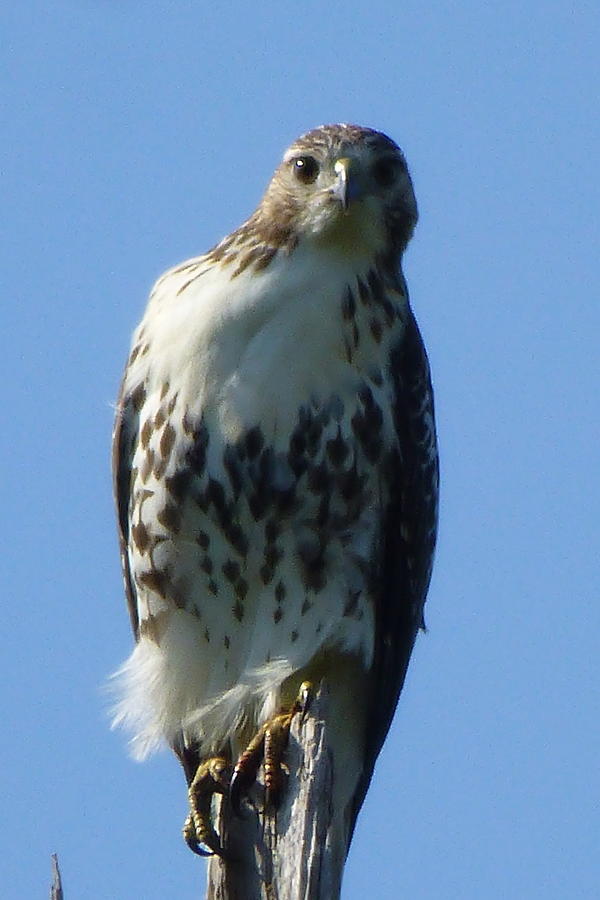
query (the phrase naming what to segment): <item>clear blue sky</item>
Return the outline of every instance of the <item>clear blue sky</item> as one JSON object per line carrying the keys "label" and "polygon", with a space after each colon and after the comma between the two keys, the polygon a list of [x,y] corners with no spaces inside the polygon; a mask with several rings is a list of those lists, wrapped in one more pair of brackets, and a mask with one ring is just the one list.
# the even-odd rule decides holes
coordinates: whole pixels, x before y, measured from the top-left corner
{"label": "clear blue sky", "polygon": [[0,275],[3,409],[1,436],[3,561],[0,882],[6,898],[47,898],[51,851],[61,856],[67,900],[201,898],[205,866],[187,851],[179,836],[186,805],[182,773],[167,752],[140,766],[127,759],[123,736],[109,732],[101,685],[127,654],[131,643],[119,570],[109,473],[112,408],[128,344],[152,281],[166,267],[207,248],[251,212],[284,148],[300,133],[326,121],[352,121],[384,129],[404,147],[413,175],[422,218],[405,262],[412,299],[429,348],[436,390],[443,479],[440,544],[428,606],[429,633],[419,639],[401,702],[359,824],[346,872],[343,900],[470,900],[474,898],[595,898],[600,896],[599,579],[600,108],[600,11],[596,2],[357,2],[144,2],[134,0],[4,3],[0,12],[2,143]]}

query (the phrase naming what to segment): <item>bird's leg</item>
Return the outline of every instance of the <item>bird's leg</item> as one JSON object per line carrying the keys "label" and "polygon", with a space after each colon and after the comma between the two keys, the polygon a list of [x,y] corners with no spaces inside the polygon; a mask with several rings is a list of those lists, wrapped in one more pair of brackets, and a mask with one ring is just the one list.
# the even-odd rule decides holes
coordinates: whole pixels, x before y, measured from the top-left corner
{"label": "bird's leg", "polygon": [[264,767],[265,805],[266,809],[274,809],[278,804],[284,782],[283,758],[289,735],[293,713],[278,715],[269,724],[265,733],[264,748]]}
{"label": "bird's leg", "polygon": [[[214,793],[226,794],[230,781],[231,768],[225,757],[212,757],[199,764],[197,771],[189,786],[188,793],[190,812],[184,824],[183,831],[184,839],[192,851],[202,856],[209,856],[215,854],[224,857],[224,852],[212,822],[211,806]],[[208,850],[202,848],[207,846]]]}
{"label": "bird's leg", "polygon": [[309,682],[303,682],[296,699],[289,710],[276,716],[264,723],[239,758],[234,770],[230,786],[230,801],[235,812],[240,813],[241,800],[255,781],[262,760],[264,766],[265,808],[274,808],[278,804],[283,784],[284,769],[282,760],[289,736],[290,727],[294,716],[299,713],[304,717],[309,705],[312,689]]}

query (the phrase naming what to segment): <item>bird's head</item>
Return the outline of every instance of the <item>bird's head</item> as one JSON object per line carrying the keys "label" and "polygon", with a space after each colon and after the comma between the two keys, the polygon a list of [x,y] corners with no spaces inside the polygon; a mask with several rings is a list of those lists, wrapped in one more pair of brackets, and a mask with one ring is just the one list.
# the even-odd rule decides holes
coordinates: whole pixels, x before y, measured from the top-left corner
{"label": "bird's head", "polygon": [[392,140],[378,131],[358,126],[341,124],[321,126],[300,137],[286,152],[267,189],[254,218],[266,241],[293,246],[304,239],[332,245],[352,252],[374,254],[396,261],[402,253],[412,234],[417,218],[417,208],[411,181],[403,154]]}

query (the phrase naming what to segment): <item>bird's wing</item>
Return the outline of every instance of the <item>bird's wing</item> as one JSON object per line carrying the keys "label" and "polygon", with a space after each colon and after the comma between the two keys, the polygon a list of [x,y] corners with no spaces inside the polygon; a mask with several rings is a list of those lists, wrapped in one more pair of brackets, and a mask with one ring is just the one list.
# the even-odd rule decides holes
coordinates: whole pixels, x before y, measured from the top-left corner
{"label": "bird's wing", "polygon": [[376,611],[376,636],[373,679],[373,697],[368,728],[363,775],[355,794],[354,821],[366,794],[376,760],[389,729],[403,684],[417,632],[423,625],[423,609],[431,575],[437,529],[439,471],[434,419],[433,396],[427,357],[419,329],[409,308],[406,330],[401,341],[390,354],[388,376],[393,386],[395,424],[399,446],[394,461],[390,502],[384,514],[382,534],[382,565]]}
{"label": "bird's wing", "polygon": [[130,394],[125,393],[123,380],[118,398],[112,445],[113,490],[117,509],[118,532],[122,570],[129,613],[133,631],[137,641],[139,630],[139,619],[137,605],[137,597],[129,562],[128,546],[129,542],[129,511],[131,487],[132,462],[139,429],[139,409],[141,405],[141,398],[142,387]]}

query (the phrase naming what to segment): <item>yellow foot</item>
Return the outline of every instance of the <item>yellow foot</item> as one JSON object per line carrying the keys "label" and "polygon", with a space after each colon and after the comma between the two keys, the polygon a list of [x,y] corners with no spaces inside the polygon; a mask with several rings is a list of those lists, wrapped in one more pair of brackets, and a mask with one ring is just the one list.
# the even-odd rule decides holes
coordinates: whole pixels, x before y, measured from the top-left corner
{"label": "yellow foot", "polygon": [[221,856],[225,854],[213,825],[211,810],[213,796],[217,793],[226,794],[230,782],[231,768],[224,757],[212,757],[200,763],[188,790],[190,812],[184,824],[183,835],[185,841],[192,851],[202,856],[209,856],[215,854]]}
{"label": "yellow foot", "polygon": [[265,808],[275,808],[279,802],[284,781],[283,755],[288,741],[290,728],[294,715],[300,713],[303,719],[308,708],[312,692],[312,688],[309,682],[303,682],[296,699],[291,708],[286,712],[281,713],[264,723],[239,758],[234,770],[230,785],[230,799],[233,810],[239,815],[241,811],[241,801],[255,782],[261,762],[264,766],[265,800]]}

